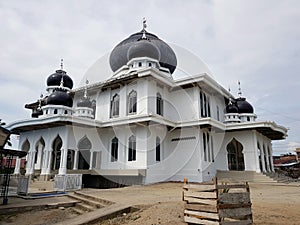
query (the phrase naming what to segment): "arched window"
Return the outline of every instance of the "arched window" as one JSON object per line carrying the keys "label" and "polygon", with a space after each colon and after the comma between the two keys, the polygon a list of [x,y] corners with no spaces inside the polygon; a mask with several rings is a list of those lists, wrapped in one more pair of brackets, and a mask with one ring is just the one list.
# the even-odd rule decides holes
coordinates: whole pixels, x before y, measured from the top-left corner
{"label": "arched window", "polygon": [[22,145],[22,150],[28,152],[30,148],[30,144],[27,138],[24,143]]}
{"label": "arched window", "polygon": [[160,93],[157,93],[156,102],[156,113],[159,115],[163,116],[163,101],[162,97]]}
{"label": "arched window", "polygon": [[237,170],[241,171],[245,170],[244,157],[243,151],[243,147],[241,143],[239,142],[234,138],[232,140],[227,146],[228,168],[230,170]]}
{"label": "arched window", "polygon": [[112,99],[111,102],[111,117],[114,117],[119,116],[119,108],[120,96],[117,94],[115,94]]}
{"label": "arched window", "polygon": [[60,165],[61,156],[62,140],[59,135],[54,139],[54,140],[52,144],[52,149],[53,149],[52,153],[51,168],[52,170],[56,170],[59,169]]}
{"label": "arched window", "polygon": [[206,137],[206,133],[204,131],[202,138],[203,136],[202,141],[203,139],[203,143],[204,157],[204,161],[207,161],[207,144],[206,139],[207,141]]}
{"label": "arched window", "polygon": [[111,162],[119,161],[118,160],[118,138],[114,137],[111,142]]}
{"label": "arched window", "polygon": [[209,96],[208,96],[202,91],[200,91],[200,113],[201,117],[209,117],[211,116],[210,105],[210,100]]}
{"label": "arched window", "polygon": [[136,137],[132,135],[131,137],[130,135],[128,146],[128,161],[136,161]]}
{"label": "arched window", "polygon": [[90,140],[85,136],[79,141],[78,146],[79,152],[78,165],[78,169],[84,169],[82,170],[89,169],[90,155],[90,151],[92,147],[92,144]]}
{"label": "arched window", "polygon": [[41,164],[43,159],[43,153],[45,146],[45,142],[43,138],[41,137],[39,141],[36,144],[35,148],[36,150],[34,163],[36,164],[37,163]]}
{"label": "arched window", "polygon": [[133,90],[129,93],[128,98],[128,114],[133,114],[137,112],[137,92]]}
{"label": "arched window", "polygon": [[65,109],[64,114],[68,114],[68,111],[66,110]]}
{"label": "arched window", "polygon": [[158,137],[156,137],[156,160],[157,162],[161,161],[161,147],[160,138]]}
{"label": "arched window", "polygon": [[57,109],[54,109],[54,114],[57,114]]}

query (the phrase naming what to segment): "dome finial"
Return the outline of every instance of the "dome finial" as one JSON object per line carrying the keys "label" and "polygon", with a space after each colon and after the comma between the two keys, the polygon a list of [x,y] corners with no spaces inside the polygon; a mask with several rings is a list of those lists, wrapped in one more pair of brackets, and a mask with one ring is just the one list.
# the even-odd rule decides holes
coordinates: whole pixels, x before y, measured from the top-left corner
{"label": "dome finial", "polygon": [[143,26],[142,33],[143,31],[142,39],[147,39],[146,34],[146,30],[145,30],[147,26],[146,22],[147,22],[146,18],[144,16],[143,18],[143,22],[142,20],[143,24]]}
{"label": "dome finial", "polygon": [[60,64],[61,70],[63,70],[63,59],[61,59],[61,63]]}
{"label": "dome finial", "polygon": [[85,84],[86,82],[86,84],[84,92],[84,98],[87,98],[87,86],[89,83],[88,79],[87,78]]}
{"label": "dome finial", "polygon": [[242,97],[242,93],[241,88],[240,81],[238,81],[238,93],[239,97]]}

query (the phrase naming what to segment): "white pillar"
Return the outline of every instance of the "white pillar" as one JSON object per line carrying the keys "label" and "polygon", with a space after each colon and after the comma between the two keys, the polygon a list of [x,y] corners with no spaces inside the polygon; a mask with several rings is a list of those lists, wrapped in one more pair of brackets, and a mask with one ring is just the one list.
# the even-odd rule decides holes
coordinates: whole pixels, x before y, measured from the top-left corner
{"label": "white pillar", "polygon": [[62,175],[66,174],[67,170],[66,171],[67,156],[67,149],[61,149],[61,154],[60,163],[59,174]]}
{"label": "white pillar", "polygon": [[78,170],[78,159],[79,153],[78,155],[79,151],[80,150],[76,149],[74,151],[74,161],[73,170]]}
{"label": "white pillar", "polygon": [[20,164],[21,160],[18,156],[16,159],[16,162],[14,172],[15,175],[19,175],[20,173]]}
{"label": "white pillar", "polygon": [[92,170],[93,168],[93,154],[94,156],[93,152],[94,153],[91,149],[90,151],[90,161],[89,170]]}
{"label": "white pillar", "polygon": [[49,151],[47,151],[47,155],[45,165],[46,170],[45,174],[48,175],[52,174],[51,173],[51,168],[52,154],[53,150],[52,149]]}

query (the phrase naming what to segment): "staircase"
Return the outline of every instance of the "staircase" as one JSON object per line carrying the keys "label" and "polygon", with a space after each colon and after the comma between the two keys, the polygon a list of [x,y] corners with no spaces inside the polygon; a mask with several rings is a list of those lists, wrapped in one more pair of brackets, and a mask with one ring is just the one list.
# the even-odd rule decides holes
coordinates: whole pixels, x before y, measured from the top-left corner
{"label": "staircase", "polygon": [[300,181],[299,179],[294,179],[283,174],[279,173],[272,172],[274,173],[266,173],[266,177],[267,176],[277,181],[277,182],[284,183],[289,183],[296,182]]}
{"label": "staircase", "polygon": [[72,209],[75,213],[80,215],[86,213],[86,212],[90,212],[95,210],[101,208],[114,204],[113,202],[103,199],[99,198],[96,196],[91,195],[84,193],[80,191],[75,191],[75,192],[68,194],[68,197],[78,201],[78,203]]}
{"label": "staircase", "polygon": [[274,179],[262,173],[258,173],[254,171],[220,171],[218,170],[216,175],[219,181],[228,182],[243,182],[262,183],[278,183]]}

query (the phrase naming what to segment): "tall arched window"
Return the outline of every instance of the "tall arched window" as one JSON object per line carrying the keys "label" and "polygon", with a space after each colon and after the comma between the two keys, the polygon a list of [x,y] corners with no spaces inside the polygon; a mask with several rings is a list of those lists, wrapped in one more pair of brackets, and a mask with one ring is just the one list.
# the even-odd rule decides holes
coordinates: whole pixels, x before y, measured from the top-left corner
{"label": "tall arched window", "polygon": [[130,135],[128,146],[128,161],[136,161],[136,137],[132,135],[131,137]]}
{"label": "tall arched window", "polygon": [[[45,146],[45,142],[43,138],[41,137],[39,141],[36,143],[35,150],[36,150],[34,163],[37,164],[35,163],[41,164],[43,159],[43,153]],[[40,164],[38,168],[39,170],[40,166]]]}
{"label": "tall arched window", "polygon": [[92,147],[92,145],[90,141],[87,137],[88,136],[85,136],[79,141],[78,146],[79,152],[78,165],[78,169],[89,169],[90,155],[90,151]]}
{"label": "tall arched window", "polygon": [[200,91],[200,113],[201,117],[209,117],[211,116],[210,105],[210,100],[209,96],[208,96],[202,91]]}
{"label": "tall arched window", "polygon": [[118,160],[118,138],[114,137],[111,142],[111,162],[114,162]]}
{"label": "tall arched window", "polygon": [[128,98],[128,114],[133,114],[137,112],[137,92],[133,90],[129,93]]}
{"label": "tall arched window", "polygon": [[156,137],[156,160],[157,162],[161,161],[161,147],[160,138],[158,137]]}
{"label": "tall arched window", "polygon": [[111,117],[114,117],[119,116],[119,106],[120,98],[118,94],[115,94],[112,99],[111,102]]}
{"label": "tall arched window", "polygon": [[241,171],[245,170],[244,157],[243,151],[243,147],[241,143],[239,142],[234,138],[232,140],[227,146],[228,168],[230,170],[237,170]]}
{"label": "tall arched window", "polygon": [[22,145],[22,150],[28,152],[30,148],[30,144],[27,138],[24,143]]}
{"label": "tall arched window", "polygon": [[163,114],[163,101],[162,97],[160,93],[157,93],[156,104],[156,112],[157,114],[162,116]]}
{"label": "tall arched window", "polygon": [[59,135],[55,138],[55,139],[52,144],[52,153],[51,168],[52,170],[56,170],[59,169],[60,165],[61,156],[62,140]]}

